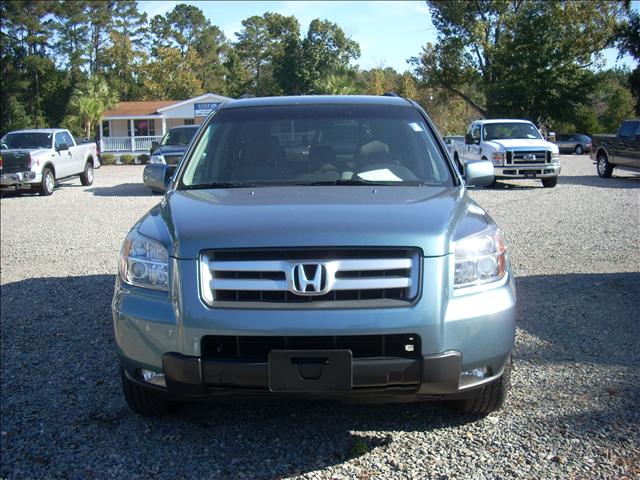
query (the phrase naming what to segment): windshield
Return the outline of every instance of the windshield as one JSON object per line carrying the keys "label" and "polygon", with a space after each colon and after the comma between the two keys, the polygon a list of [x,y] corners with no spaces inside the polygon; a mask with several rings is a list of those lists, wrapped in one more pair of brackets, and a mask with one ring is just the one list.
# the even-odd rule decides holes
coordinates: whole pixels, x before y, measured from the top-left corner
{"label": "windshield", "polygon": [[161,142],[161,146],[180,145],[188,145],[193,137],[197,131],[197,128],[189,127],[191,128],[176,128],[169,130],[163,138]]}
{"label": "windshield", "polygon": [[495,123],[485,124],[484,129],[484,137],[486,141],[506,139],[542,139],[540,134],[533,124],[529,123],[517,123]]}
{"label": "windshield", "polygon": [[185,169],[178,188],[204,188],[273,185],[350,185],[357,184],[418,185],[452,185],[453,181],[441,152],[437,147],[433,134],[416,109],[405,107],[354,105],[301,105],[297,106],[238,108],[218,111],[206,126]]}
{"label": "windshield", "polygon": [[1,141],[1,149],[49,149],[52,145],[52,133],[20,132],[22,133],[8,133]]}

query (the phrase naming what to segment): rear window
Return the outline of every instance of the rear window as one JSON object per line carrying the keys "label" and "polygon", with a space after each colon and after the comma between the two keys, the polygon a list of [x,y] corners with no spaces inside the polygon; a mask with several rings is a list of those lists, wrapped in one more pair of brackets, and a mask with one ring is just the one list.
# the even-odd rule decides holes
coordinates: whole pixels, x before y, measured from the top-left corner
{"label": "rear window", "polygon": [[354,105],[306,105],[298,106],[240,108],[217,111],[206,126],[186,166],[178,188],[205,188],[218,185],[237,186],[370,183],[395,185],[418,184],[453,185],[453,179],[431,131],[420,114],[413,108],[401,107]]}
{"label": "rear window", "polygon": [[20,133],[8,133],[2,140],[1,149],[47,149],[52,147],[52,133],[30,132],[22,132]]}
{"label": "rear window", "polygon": [[175,128],[168,131],[162,140],[161,143],[162,146],[180,145],[188,145],[193,137],[197,131],[198,128],[190,127],[188,128]]}

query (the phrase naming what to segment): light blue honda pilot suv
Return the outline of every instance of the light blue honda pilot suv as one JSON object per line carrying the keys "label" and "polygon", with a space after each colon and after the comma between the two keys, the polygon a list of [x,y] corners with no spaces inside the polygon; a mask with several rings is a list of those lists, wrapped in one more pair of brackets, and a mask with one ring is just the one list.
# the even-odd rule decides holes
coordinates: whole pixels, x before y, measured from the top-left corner
{"label": "light blue honda pilot suv", "polygon": [[501,406],[507,393],[515,331],[515,285],[503,236],[489,215],[468,197],[467,187],[492,183],[494,170],[488,162],[469,163],[461,178],[428,115],[415,102],[392,95],[379,96],[315,96],[241,99],[221,105],[199,130],[174,175],[162,164],[148,165],[144,176],[166,195],[134,226],[123,243],[112,305],[114,333],[121,367],[124,396],[133,411],[146,415],[161,415],[178,402],[236,395],[292,396],[362,400],[452,400],[466,412],[483,415]]}

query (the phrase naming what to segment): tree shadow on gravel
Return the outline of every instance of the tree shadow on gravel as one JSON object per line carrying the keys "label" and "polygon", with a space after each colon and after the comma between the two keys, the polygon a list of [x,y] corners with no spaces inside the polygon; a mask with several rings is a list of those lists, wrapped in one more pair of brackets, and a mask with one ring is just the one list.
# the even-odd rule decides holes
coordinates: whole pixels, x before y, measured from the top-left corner
{"label": "tree shadow on gravel", "polygon": [[613,176],[609,178],[602,178],[595,174],[591,176],[559,176],[559,184],[564,185],[574,185],[601,188],[610,189],[640,189],[640,175],[636,176],[617,176],[615,170]]}
{"label": "tree shadow on gravel", "polygon": [[92,193],[96,196],[115,197],[138,197],[142,196],[149,197],[156,195],[143,184],[141,179],[140,183],[125,183],[117,185],[105,187],[97,187],[89,188],[87,191]]}
{"label": "tree shadow on gravel", "polygon": [[[135,478],[279,478],[327,468],[393,444],[396,432],[422,432],[455,429],[473,420],[439,404],[420,403],[368,405],[343,404],[330,401],[283,401],[233,400],[185,405],[177,414],[157,419],[140,417],[129,412],[120,389],[117,361],[113,344],[110,307],[114,278],[111,274],[91,276],[29,279],[2,285],[0,295],[2,358],[2,476],[97,478],[108,476]],[[520,327],[550,343],[545,351],[520,346],[515,357],[534,362],[583,361],[625,365],[637,363],[639,333],[637,320],[640,274],[538,276],[518,278]]]}
{"label": "tree shadow on gravel", "polygon": [[515,357],[538,363],[579,362],[626,366],[640,366],[640,272],[625,273],[545,275],[538,276],[516,277],[518,299],[518,327],[544,341],[544,347],[520,345],[516,348]]}

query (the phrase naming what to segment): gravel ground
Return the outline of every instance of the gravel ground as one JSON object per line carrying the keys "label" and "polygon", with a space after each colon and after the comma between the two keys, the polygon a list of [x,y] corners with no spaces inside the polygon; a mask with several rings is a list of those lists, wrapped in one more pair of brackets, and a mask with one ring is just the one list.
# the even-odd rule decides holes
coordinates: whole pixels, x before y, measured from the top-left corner
{"label": "gravel ground", "polygon": [[501,183],[497,189],[474,191],[472,195],[490,212],[506,234],[518,280],[519,308],[517,339],[511,394],[504,409],[481,420],[466,419],[438,404],[346,405],[331,402],[237,403],[187,406],[177,415],[160,419],[145,419],[129,412],[122,397],[111,335],[110,302],[120,243],[133,222],[161,198],[149,194],[140,183],[142,167],[104,167],[97,172],[94,187],[81,187],[77,180],[64,183],[51,197],[4,195],[1,204],[1,477],[8,479],[39,478],[91,479],[96,478],[306,478],[311,479],[444,478],[640,478],[640,207],[640,178],[616,172],[613,179],[600,179],[586,156],[562,156],[563,174],[556,189],[544,189],[535,181]]}

